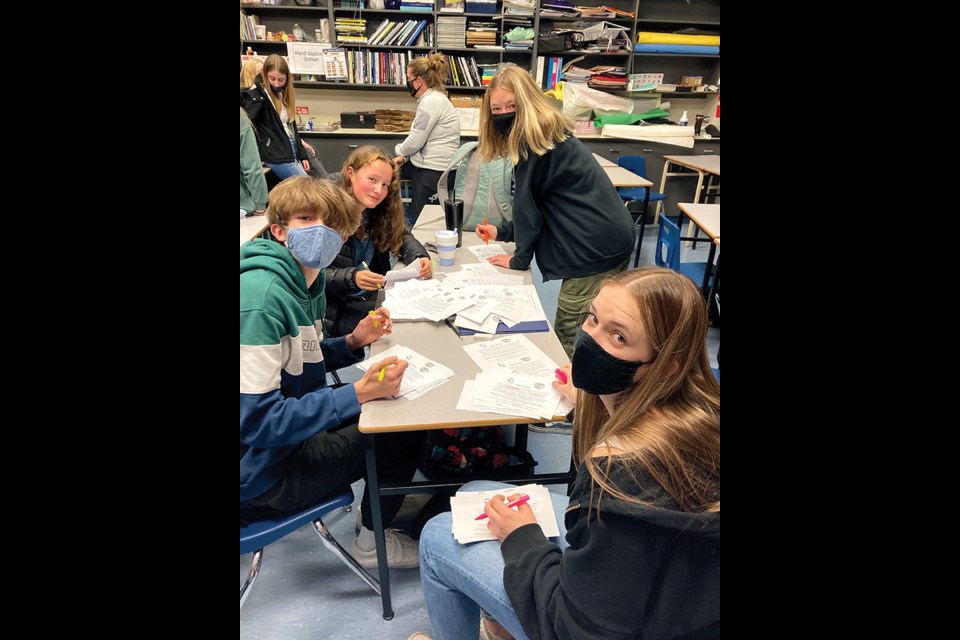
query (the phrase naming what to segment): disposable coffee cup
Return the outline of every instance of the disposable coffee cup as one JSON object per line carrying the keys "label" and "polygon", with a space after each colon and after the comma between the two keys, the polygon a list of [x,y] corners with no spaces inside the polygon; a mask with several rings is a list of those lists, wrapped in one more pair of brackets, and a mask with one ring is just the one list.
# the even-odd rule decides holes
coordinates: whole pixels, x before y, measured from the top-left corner
{"label": "disposable coffee cup", "polygon": [[435,232],[435,239],[438,251],[439,264],[443,266],[453,266],[454,260],[456,249],[457,234],[452,230],[440,230]]}
{"label": "disposable coffee cup", "polygon": [[447,230],[457,230],[457,238],[456,247],[462,246],[463,223],[464,209],[462,200],[448,200],[444,202],[445,224]]}

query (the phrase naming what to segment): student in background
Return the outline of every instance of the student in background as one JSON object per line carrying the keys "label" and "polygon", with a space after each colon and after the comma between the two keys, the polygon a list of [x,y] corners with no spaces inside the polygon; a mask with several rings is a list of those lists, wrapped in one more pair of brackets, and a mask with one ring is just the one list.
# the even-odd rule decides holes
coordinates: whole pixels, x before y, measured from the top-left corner
{"label": "student in background", "polygon": [[480,115],[479,153],[483,163],[502,157],[509,157],[515,166],[515,195],[512,221],[476,226],[478,237],[517,242],[514,256],[499,255],[487,259],[493,264],[515,270],[527,270],[535,254],[544,281],[562,278],[554,329],[568,356],[572,357],[574,336],[597,283],[609,275],[623,270],[633,249],[634,231],[632,220],[610,180],[584,145],[572,135],[573,123],[548,102],[527,71],[518,67],[509,67],[498,72],[485,92]]}
{"label": "student in background", "polygon": [[[554,505],[562,536],[557,540],[546,539],[529,505],[507,508],[501,500],[521,497],[510,484],[487,504],[488,528],[499,540],[462,545],[451,536],[451,514],[436,515],[425,527],[420,538],[421,580],[436,640],[477,638],[482,608],[498,625],[487,624],[481,638],[492,631],[497,637],[587,639],[648,638],[720,638],[720,387],[712,374],[705,348],[708,322],[705,300],[692,280],[665,268],[645,267],[611,276],[602,285],[577,336],[572,364],[563,367],[568,381],[553,384],[578,405],[572,438],[577,472],[569,499],[556,495]],[[499,485],[481,482],[464,485],[463,490],[486,490]],[[410,640],[429,637],[414,633]]]}
{"label": "student in background", "polygon": [[292,176],[303,176],[310,167],[307,158],[307,153],[301,141],[295,122],[295,92],[286,60],[280,55],[272,54],[265,59],[259,83],[240,93],[241,105],[246,111],[257,132],[259,153],[262,161],[282,180]]}
{"label": "student in background", "polygon": [[[273,239],[257,239],[242,244],[240,253],[240,521],[254,521],[304,509],[365,476],[364,448],[357,424],[362,403],[397,394],[407,363],[391,356],[373,364],[360,381],[335,388],[327,388],[326,371],[361,361],[364,347],[392,332],[390,313],[384,308],[363,319],[347,337],[325,338],[320,328],[325,303],[323,270],[335,257],[348,234],[358,226],[361,215],[352,198],[331,182],[304,176],[291,178],[273,189],[267,214]],[[386,482],[407,482],[413,478],[423,437],[419,432],[377,435],[377,474]],[[377,567],[369,492],[365,487],[362,502],[362,526],[351,553],[366,568]],[[397,569],[418,566],[416,541],[387,529],[388,565]],[[381,498],[384,523],[392,522],[403,501],[403,496]]]}
{"label": "student in background", "polygon": [[423,57],[414,59],[406,68],[408,92],[419,101],[416,114],[410,133],[404,141],[395,147],[395,164],[402,168],[402,177],[412,181],[411,215],[414,223],[430,197],[437,193],[438,180],[460,143],[460,120],[443,87],[449,71],[443,55],[435,52]]}
{"label": "student in background", "polygon": [[326,292],[328,300],[326,315],[330,335],[336,336],[348,334],[375,306],[377,293],[385,282],[384,275],[391,269],[390,260],[391,253],[406,264],[419,263],[421,278],[432,278],[432,263],[425,248],[407,229],[399,189],[398,171],[388,153],[377,146],[365,145],[355,150],[347,160],[340,174],[339,185],[353,196],[356,204],[362,208],[362,220],[326,271]]}
{"label": "student in background", "polygon": [[240,107],[240,209],[249,214],[264,215],[268,198],[268,191],[262,168],[254,131],[245,111]]}
{"label": "student in background", "polygon": [[251,88],[254,84],[256,77],[260,75],[263,67],[263,61],[256,58],[249,58],[242,62],[240,74],[240,90],[243,91]]}

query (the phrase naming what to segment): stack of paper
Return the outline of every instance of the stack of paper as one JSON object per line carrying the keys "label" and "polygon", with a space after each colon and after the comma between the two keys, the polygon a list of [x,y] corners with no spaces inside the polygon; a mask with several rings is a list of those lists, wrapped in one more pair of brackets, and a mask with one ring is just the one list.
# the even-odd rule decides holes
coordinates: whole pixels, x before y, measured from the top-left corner
{"label": "stack of paper", "polygon": [[554,362],[524,335],[512,335],[488,341],[464,346],[464,350],[483,371],[472,380],[465,380],[457,406],[458,410],[479,411],[547,420],[566,414],[574,408],[552,384],[558,364]]}
{"label": "stack of paper", "polygon": [[433,361],[406,347],[400,345],[396,345],[381,353],[374,359],[369,359],[355,365],[362,370],[367,371],[371,365],[391,356],[397,356],[399,360],[406,360],[409,364],[404,373],[398,395],[412,400],[445,383],[454,376],[454,372],[446,366]]}
{"label": "stack of paper", "polygon": [[456,540],[462,544],[479,541],[496,539],[487,526],[489,519],[476,520],[478,516],[484,513],[484,506],[495,495],[510,495],[517,493],[530,496],[526,504],[531,507],[545,536],[559,538],[559,528],[548,489],[542,485],[530,484],[504,490],[471,492],[459,491],[451,498],[452,532]]}

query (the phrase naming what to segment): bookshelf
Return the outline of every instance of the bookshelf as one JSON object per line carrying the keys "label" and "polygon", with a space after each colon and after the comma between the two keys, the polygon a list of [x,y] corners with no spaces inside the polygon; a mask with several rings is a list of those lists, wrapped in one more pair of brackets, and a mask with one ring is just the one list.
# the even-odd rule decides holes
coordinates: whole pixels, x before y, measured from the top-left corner
{"label": "bookshelf", "polygon": [[[241,2],[241,50],[254,49],[258,55],[278,54],[287,55],[287,42],[250,38],[249,30],[244,31],[244,15],[255,17],[267,32],[291,34],[294,23],[298,23],[309,37],[314,38],[317,30],[326,28],[332,46],[345,51],[353,71],[347,80],[329,81],[325,78],[293,76],[297,88],[336,89],[363,89],[375,87],[383,90],[406,91],[404,69],[411,59],[436,50],[445,54],[451,65],[447,88],[468,92],[483,92],[480,69],[508,61],[529,69],[534,55],[532,43],[527,50],[514,50],[503,45],[503,34],[515,26],[517,17],[502,15],[503,0],[433,0],[429,0],[429,10],[377,9],[341,6],[343,0],[321,0],[322,6],[301,7],[291,0],[283,0],[281,5],[252,4]],[[483,11],[450,10],[483,7]],[[342,39],[349,32],[360,37],[347,37],[351,42]],[[532,15],[525,18],[532,28],[534,19]]]}
{"label": "bookshelf", "polygon": [[[574,57],[586,56],[578,65],[589,68],[599,65],[624,67],[628,73],[663,73],[665,84],[678,84],[684,75],[701,75],[705,84],[715,84],[719,77],[719,54],[638,53],[622,50],[613,52],[573,50],[548,53],[538,51],[541,33],[569,28],[574,23],[584,24],[608,22],[622,27],[635,45],[638,32],[673,32],[683,29],[699,29],[720,33],[720,0],[601,0],[603,5],[632,15],[616,14],[612,17],[543,15],[543,7],[549,0],[536,0],[532,16],[504,14],[504,0],[429,0],[419,3],[424,10],[376,9],[341,4],[369,5],[370,0],[315,0],[314,6],[299,6],[292,0],[281,0],[279,5],[240,3],[242,14],[253,16],[270,32],[291,34],[294,23],[298,23],[311,38],[323,23],[327,29],[335,47],[344,49],[348,56],[365,61],[354,65],[367,69],[379,64],[379,71],[354,75],[348,80],[329,81],[313,77],[294,79],[296,87],[323,90],[351,89],[405,92],[403,70],[411,58],[437,50],[464,63],[468,72],[471,58],[479,71],[506,61],[530,70],[536,78],[539,57],[558,57],[565,63]],[[504,36],[521,22],[529,23],[535,36],[528,50],[512,50],[505,45]],[[337,42],[336,26],[338,18],[342,21],[362,20],[362,32],[368,42]],[[286,42],[241,37],[241,51],[251,47],[260,55],[287,53]],[[458,83],[452,73],[447,88],[459,92],[482,93],[485,87],[470,73]],[[462,24],[465,38],[442,39],[437,26],[450,22]],[[663,93],[675,98],[703,99],[704,93]],[[465,36],[473,24],[476,35],[468,42]],[[422,21],[422,29],[411,39],[413,32]],[[399,69],[400,73],[386,71],[393,67]]]}

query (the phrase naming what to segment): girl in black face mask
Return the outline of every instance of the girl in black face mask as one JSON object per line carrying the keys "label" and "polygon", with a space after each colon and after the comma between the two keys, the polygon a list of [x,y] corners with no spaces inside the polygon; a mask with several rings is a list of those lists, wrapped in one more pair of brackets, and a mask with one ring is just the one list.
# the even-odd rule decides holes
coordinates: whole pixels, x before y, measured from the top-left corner
{"label": "girl in black face mask", "polygon": [[505,220],[499,225],[476,225],[476,232],[481,239],[517,242],[514,256],[502,255],[487,258],[492,264],[515,270],[527,270],[535,254],[544,280],[562,279],[554,329],[568,356],[572,356],[579,320],[585,311],[595,285],[604,278],[625,269],[634,244],[633,222],[613,184],[587,148],[573,136],[573,125],[545,97],[528,72],[518,67],[509,67],[500,71],[492,80],[483,99],[478,150],[482,162],[509,157],[515,167],[515,195],[512,220]]}
{"label": "girl in black face mask", "polygon": [[251,86],[240,92],[240,101],[256,131],[258,149],[261,160],[282,180],[289,177],[306,175],[310,168],[307,151],[295,123],[296,105],[295,91],[287,62],[281,55],[272,54],[265,59],[260,74]]}
{"label": "girl in black face mask", "polygon": [[[706,352],[707,314],[705,298],[692,280],[668,269],[645,266],[604,280],[579,330],[573,362],[563,368],[567,381],[553,384],[576,403],[572,445],[577,472],[567,501],[559,497],[552,506],[562,527],[560,539],[546,538],[528,504],[508,509],[501,499],[514,500],[519,495],[513,485],[467,484],[462,490],[501,491],[487,503],[488,529],[499,539],[464,546],[452,539],[450,514],[437,516],[424,527],[420,539],[421,583],[436,637],[474,637],[482,609],[514,637],[598,639],[619,638],[720,638],[720,387],[710,369]],[[655,602],[647,598],[637,599],[637,594],[656,594]]]}

